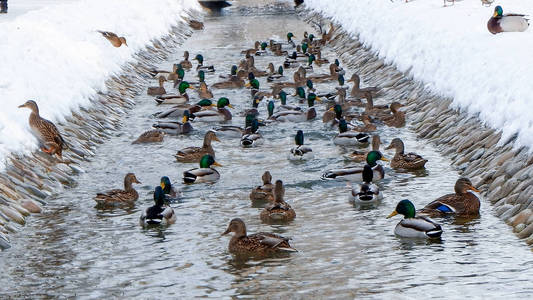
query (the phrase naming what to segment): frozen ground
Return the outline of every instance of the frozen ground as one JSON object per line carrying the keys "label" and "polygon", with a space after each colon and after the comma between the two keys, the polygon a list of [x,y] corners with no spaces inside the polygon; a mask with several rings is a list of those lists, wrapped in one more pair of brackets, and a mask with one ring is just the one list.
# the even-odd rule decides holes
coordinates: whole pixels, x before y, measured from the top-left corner
{"label": "frozen ground", "polygon": [[304,0],[307,6],[323,12],[332,17],[346,29],[353,33],[359,33],[360,40],[375,50],[380,56],[397,65],[400,70],[410,72],[415,78],[424,82],[435,91],[444,96],[453,98],[455,106],[466,110],[472,114],[476,114],[491,127],[503,130],[504,136],[508,136],[518,132],[518,145],[533,146],[533,104],[533,87],[531,83],[533,76],[533,32],[531,28],[522,33],[506,33],[493,35],[488,32],[486,24],[493,12],[495,5],[501,5],[505,13],[516,13],[533,14],[533,2],[520,0],[498,0],[490,7],[483,7],[480,0],[466,0],[449,7],[443,7],[443,2],[438,0],[417,0],[406,3],[402,0],[327,0]]}
{"label": "frozen ground", "polygon": [[[167,33],[171,25],[176,24],[184,9],[199,7],[196,0],[156,0],[152,1],[140,0],[67,0],[61,1],[31,0],[9,1],[9,14],[0,16],[0,99],[2,106],[0,113],[0,170],[7,155],[11,152],[27,152],[35,149],[37,145],[29,130],[27,118],[30,111],[16,108],[30,98],[38,102],[42,116],[54,121],[62,120],[71,111],[90,104],[89,99],[96,91],[105,89],[104,82],[111,75],[120,71],[121,66],[132,59],[132,55],[147,44],[151,40]],[[114,48],[96,30],[113,31],[126,37],[129,47]]]}

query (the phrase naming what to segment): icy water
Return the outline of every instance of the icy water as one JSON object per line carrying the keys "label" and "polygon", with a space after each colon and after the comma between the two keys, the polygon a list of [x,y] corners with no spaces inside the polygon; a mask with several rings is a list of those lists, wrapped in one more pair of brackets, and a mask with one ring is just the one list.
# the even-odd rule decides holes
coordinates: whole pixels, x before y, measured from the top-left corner
{"label": "icy water", "polygon": [[[325,109],[319,104],[317,121],[297,124],[276,124],[260,128],[267,142],[258,149],[241,149],[237,139],[226,139],[214,144],[222,180],[213,185],[192,185],[183,187],[183,202],[173,205],[178,217],[177,223],[167,228],[144,230],[138,224],[140,210],[153,204],[151,192],[163,174],[181,182],[182,172],[197,165],[176,163],[173,156],[177,149],[202,143],[203,134],[214,125],[194,123],[195,131],[188,136],[168,137],[159,145],[129,145],[133,140],[153,123],[152,114],[160,109],[149,95],[136,98],[137,106],[124,118],[122,127],[112,138],[99,148],[93,161],[82,166],[87,172],[78,177],[79,185],[48,201],[45,213],[32,217],[25,228],[13,237],[13,248],[0,254],[0,297],[53,298],[60,297],[101,298],[191,298],[195,297],[236,298],[430,298],[529,298],[533,293],[533,256],[529,248],[510,232],[510,228],[493,215],[489,204],[482,200],[481,217],[471,220],[437,219],[443,224],[444,234],[440,242],[414,242],[395,238],[393,230],[399,218],[385,219],[400,199],[410,198],[418,208],[443,194],[451,192],[458,175],[432,145],[420,140],[407,129],[379,128],[384,145],[395,137],[402,137],[408,151],[414,151],[429,159],[426,171],[417,173],[398,173],[388,168],[386,178],[380,185],[384,191],[384,200],[376,208],[360,209],[348,203],[349,190],[344,183],[320,181],[320,175],[326,169],[350,164],[343,159],[344,150],[333,145],[334,130],[325,129],[320,118]],[[174,62],[180,61],[184,50],[203,53],[207,64],[215,64],[218,75],[207,75],[207,83],[212,84],[241,59],[240,50],[251,47],[253,41],[273,37],[283,38],[289,29],[298,37],[311,28],[288,11],[275,5],[260,9],[236,5],[221,15],[207,18],[204,32],[196,32],[162,68],[169,69]],[[269,231],[292,237],[292,245],[300,251],[284,258],[237,262],[227,251],[229,236],[220,236],[234,216],[246,221],[248,232]],[[261,183],[261,174],[270,169],[274,179],[282,179],[286,185],[286,199],[297,212],[296,220],[287,225],[265,225],[258,219],[261,208],[252,206],[248,196],[252,187]],[[134,172],[143,184],[137,186],[141,198],[131,210],[96,210],[92,198],[98,192],[121,186],[126,172]],[[305,163],[291,163],[286,159],[297,129],[305,130],[307,142],[315,151],[315,159]],[[238,114],[251,103],[249,90],[214,90],[215,98],[226,95],[235,107],[233,123],[242,126],[244,121]],[[256,66],[263,70],[271,60],[278,66],[283,59],[277,57],[256,57]],[[318,90],[331,90],[333,85],[320,84]],[[191,91],[192,101],[198,101],[197,93]],[[325,52],[323,56],[334,59],[332,52]],[[389,159],[394,153],[383,151]],[[259,108],[265,114],[265,102]]]}

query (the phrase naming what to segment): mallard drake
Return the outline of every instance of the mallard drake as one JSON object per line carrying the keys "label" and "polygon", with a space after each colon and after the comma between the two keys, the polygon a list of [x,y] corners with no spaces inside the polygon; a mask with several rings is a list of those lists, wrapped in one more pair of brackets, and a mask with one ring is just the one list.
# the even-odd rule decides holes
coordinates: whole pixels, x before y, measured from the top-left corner
{"label": "mallard drake", "polygon": [[[365,161],[369,151],[361,151],[355,150],[349,155],[352,160],[357,162],[361,162]],[[381,142],[379,135],[378,136],[377,134],[372,136],[372,150],[370,151],[379,151],[380,146]]]}
{"label": "mallard drake", "polygon": [[287,96],[286,92],[282,90],[278,94],[281,104],[282,105],[278,106],[278,111],[289,110],[301,111],[301,107],[297,106],[289,105],[287,105]]}
{"label": "mallard drake", "polygon": [[219,78],[224,79],[230,79],[235,76],[237,75],[238,67],[236,65],[232,65],[229,74],[223,74],[219,75]]}
{"label": "mallard drake", "polygon": [[241,127],[232,125],[224,125],[219,127],[215,127],[213,130],[217,133],[218,136],[222,136],[234,138],[242,138],[242,137],[245,133],[245,129],[251,126],[253,120],[256,119],[255,116],[251,115],[247,115],[245,118],[245,127]]}
{"label": "mallard drake", "polygon": [[198,162],[203,156],[208,154],[215,157],[215,153],[213,148],[211,144],[212,141],[216,141],[220,142],[214,131],[208,130],[204,136],[203,147],[189,147],[179,150],[175,156],[177,161],[190,163],[191,162]]}
{"label": "mallard drake", "polygon": [[286,78],[283,74],[284,71],[283,66],[279,66],[277,72],[268,76],[267,79],[268,82],[279,82],[287,80],[287,76]]}
{"label": "mallard drake", "polygon": [[262,144],[263,144],[264,140],[261,134],[257,132],[259,124],[258,123],[257,119],[253,119],[255,120],[252,120],[251,126],[247,128],[246,129],[242,137],[241,138],[240,145],[246,148],[252,147],[256,147]]}
{"label": "mallard drake", "polygon": [[18,107],[21,108],[29,108],[31,111],[29,118],[29,124],[33,134],[38,140],[40,149],[44,152],[49,154],[53,156],[54,154],[61,158],[62,158],[62,151],[67,145],[62,136],[57,128],[54,123],[41,117],[39,113],[39,109],[37,104],[34,100],[29,100],[23,104]]}
{"label": "mallard drake", "polygon": [[166,94],[157,96],[154,100],[159,104],[161,105],[176,104],[183,104],[189,101],[189,97],[186,91],[188,89],[195,89],[186,81],[182,81],[181,83],[180,81],[178,88],[179,94]]}
{"label": "mallard drake", "polygon": [[264,208],[260,215],[261,220],[266,223],[279,222],[288,222],[293,220],[296,216],[294,209],[287,203],[283,199],[285,191],[282,180],[277,180],[275,183],[273,195],[274,195],[273,200],[271,204]]}
{"label": "mallard drake", "polygon": [[160,85],[156,87],[152,86],[147,88],[147,94],[151,96],[157,96],[166,94],[166,91],[164,87],[164,83],[166,80],[164,76],[159,76],[158,80],[159,84]]}
{"label": "mallard drake", "polygon": [[153,129],[155,130],[150,130],[143,133],[134,141],[133,140],[132,144],[151,143],[158,143],[163,141],[164,137],[164,132],[158,129]]}
{"label": "mallard drake", "polygon": [[209,89],[206,83],[205,82],[201,82],[198,90],[198,94],[201,99],[209,99],[213,98],[213,94]]}
{"label": "mallard drake", "polygon": [[339,123],[342,118],[343,120],[342,112],[343,114],[342,106],[339,104],[335,104],[335,105],[326,111],[323,115],[322,121],[327,125],[325,126],[331,127],[338,126]]}
{"label": "mallard drake", "polygon": [[162,176],[160,180],[160,186],[164,192],[165,198],[167,202],[171,202],[175,201],[179,198],[181,197],[181,191],[172,184],[168,176]]}
{"label": "mallard drake", "polygon": [[187,69],[191,69],[192,67],[192,63],[193,62],[189,61],[189,51],[184,51],[183,58],[184,56],[184,60],[183,60],[179,63],[183,68]]}
{"label": "mallard drake", "polygon": [[174,87],[178,85],[184,78],[185,74],[185,70],[183,68],[181,64],[174,64],[173,67],[173,71],[166,76],[167,80],[175,82],[174,83]]}
{"label": "mallard drake", "polygon": [[227,107],[233,108],[229,101],[229,99],[225,97],[220,97],[217,103],[217,111],[209,110],[205,110],[197,112],[193,116],[193,122],[218,122],[227,121],[232,119],[232,115],[230,111],[224,107]]}
{"label": "mallard drake", "polygon": [[302,122],[312,120],[316,117],[316,111],[314,105],[315,100],[321,100],[313,93],[309,93],[307,99],[309,108],[305,111],[288,110],[280,111],[272,115],[270,119],[278,121],[287,122],[285,121],[294,122]]}
{"label": "mallard drake", "polygon": [[203,63],[204,60],[203,55],[199,54],[197,54],[194,59],[198,61],[198,65],[196,69],[198,70],[202,70],[205,72],[212,73],[210,72],[215,72],[215,70],[214,66],[210,65],[211,66],[204,66]]}
{"label": "mallard drake", "polygon": [[358,74],[354,73],[350,79],[346,82],[353,82],[354,84],[350,94],[353,97],[357,97],[362,98],[366,97],[367,92],[371,92],[372,96],[376,96],[380,88],[376,87],[372,87],[360,88],[360,78]]}
{"label": "mallard drake", "polygon": [[290,153],[288,156],[289,160],[305,160],[312,159],[314,156],[313,152],[311,148],[307,146],[304,146],[304,135],[302,130],[298,130],[296,135],[295,136],[295,141],[296,147],[291,148]]}
{"label": "mallard drake", "polygon": [[293,47],[293,48],[296,47],[296,46],[293,40],[291,39],[296,37],[294,35],[292,32],[288,32],[286,38],[287,36],[287,44]]}
{"label": "mallard drake", "polygon": [[269,171],[267,171],[262,175],[261,179],[262,178],[263,185],[254,187],[250,194],[250,199],[253,201],[263,201],[267,200],[269,201],[273,200],[273,190],[272,177]]}
{"label": "mallard drake", "polygon": [[231,232],[235,232],[229,243],[228,251],[231,253],[238,256],[255,257],[264,257],[286,252],[298,252],[289,243],[290,239],[276,234],[263,232],[247,235],[245,223],[239,218],[233,218],[231,221],[226,231],[221,235],[225,235]]}
{"label": "mallard drake", "polygon": [[369,142],[369,135],[365,133],[361,133],[354,131],[348,131],[348,127],[347,123],[345,119],[339,119],[339,133],[333,138],[333,142],[335,145],[346,146],[353,146],[364,147],[368,146]]}
{"label": "mallard drake", "polygon": [[218,163],[215,160],[212,155],[204,155],[200,160],[200,168],[195,168],[184,172],[183,175],[184,183],[195,183],[212,182],[216,182],[220,178],[220,174],[217,170],[212,168],[212,166],[223,166]]}
{"label": "mallard drake", "polygon": [[119,46],[120,48],[123,43],[126,46],[128,46],[125,38],[124,37],[120,37],[116,34],[112,32],[106,31],[102,31],[98,30],[98,32],[108,40],[113,46],[118,48]]}
{"label": "mallard drake", "polygon": [[263,56],[267,54],[266,47],[267,49],[268,44],[266,42],[262,42],[260,45],[260,49],[254,53],[257,56]]}
{"label": "mallard drake", "polygon": [[207,109],[213,106],[217,106],[209,99],[203,99],[195,104],[186,104],[186,103],[174,106],[164,111],[154,114],[155,117],[160,118],[169,118],[182,117],[187,109],[191,113],[197,112],[203,109]]}
{"label": "mallard drake", "polygon": [[[363,171],[363,167],[359,166],[350,166],[345,168],[328,170],[322,174],[321,178],[325,180],[331,180],[335,179],[356,182],[361,182],[363,179],[362,175]],[[373,173],[373,180],[375,181],[383,179],[385,175],[385,172],[383,166],[377,163],[378,160],[389,161],[389,160],[382,156],[382,154],[378,151],[370,151],[367,156],[366,161],[369,166],[372,167]]]}
{"label": "mallard drake", "polygon": [[487,26],[488,30],[493,34],[504,32],[522,32],[528,29],[529,23],[524,14],[507,14],[503,15],[503,8],[499,5],[495,7],[493,15],[488,21]]}
{"label": "mallard drake", "polygon": [[314,70],[313,69],[313,62],[315,62],[316,58],[314,54],[310,54],[308,58],[308,64],[303,66],[302,66],[305,70],[310,71]]}
{"label": "mallard drake", "polygon": [[98,205],[103,206],[131,205],[138,199],[138,194],[136,190],[132,186],[133,182],[138,184],[142,183],[138,181],[134,173],[127,173],[124,179],[124,190],[119,189],[115,189],[108,191],[104,193],[98,193],[94,199]]}
{"label": "mallard drake", "polygon": [[424,167],[427,161],[426,159],[419,155],[414,153],[404,153],[404,145],[403,141],[399,138],[395,138],[391,141],[390,145],[385,148],[386,150],[395,148],[396,152],[390,163],[390,167],[396,169],[416,170]]}
{"label": "mallard drake", "polygon": [[252,97],[252,108],[248,109],[247,109],[241,113],[241,116],[252,115],[255,117],[259,116],[258,106],[261,101],[261,99],[264,97],[260,97],[256,95]]}
{"label": "mallard drake", "polygon": [[363,183],[351,189],[351,193],[350,200],[355,204],[365,204],[374,203],[382,199],[382,195],[379,188],[376,184],[372,183],[373,177],[373,169],[368,165],[364,165],[362,175]]}
{"label": "mallard drake", "polygon": [[176,215],[171,207],[165,205],[165,196],[163,190],[160,186],[155,187],[154,197],[155,205],[145,209],[142,213],[140,217],[140,222],[141,226],[156,225],[167,225],[174,224],[177,218]]}
{"label": "mallard drake", "polygon": [[181,134],[185,134],[190,132],[194,129],[193,128],[189,121],[190,114],[188,110],[184,110],[182,122],[174,121],[159,122],[152,125],[152,127],[159,129],[163,131],[168,134],[172,134],[174,135]]}
{"label": "mallard drake", "polygon": [[440,238],[443,231],[441,226],[429,218],[421,216],[415,216],[415,208],[412,202],[406,199],[401,201],[397,204],[396,209],[386,218],[390,218],[398,214],[404,215],[404,218],[396,226],[394,232],[397,236],[408,238]]}
{"label": "mallard drake", "polygon": [[443,216],[441,215],[453,214],[465,216],[475,216],[479,215],[480,201],[478,197],[474,194],[468,191],[481,192],[474,187],[471,181],[467,178],[459,178],[456,182],[454,189],[456,193],[445,195],[433,201],[420,210],[420,213]]}

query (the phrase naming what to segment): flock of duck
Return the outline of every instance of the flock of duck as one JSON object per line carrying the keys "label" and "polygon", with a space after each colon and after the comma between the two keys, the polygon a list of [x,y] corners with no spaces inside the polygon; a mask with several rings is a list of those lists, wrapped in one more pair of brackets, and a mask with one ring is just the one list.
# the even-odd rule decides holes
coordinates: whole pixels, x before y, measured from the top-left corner
{"label": "flock of duck", "polygon": [[[147,94],[154,96],[157,105],[169,108],[154,115],[158,120],[150,130],[140,135],[132,144],[161,142],[165,136],[186,134],[192,131],[194,123],[202,122],[217,123],[214,127],[206,132],[201,147],[188,147],[178,150],[175,156],[177,161],[183,163],[196,163],[200,166],[183,172],[184,184],[213,183],[220,178],[212,142],[223,139],[240,139],[240,147],[260,147],[264,138],[259,130],[261,126],[275,127],[278,122],[306,122],[317,118],[316,103],[321,102],[327,109],[321,118],[326,127],[339,130],[333,139],[335,145],[350,149],[349,159],[359,164],[343,168],[326,170],[321,179],[346,181],[360,184],[352,186],[350,198],[357,205],[374,204],[382,198],[382,192],[376,182],[384,178],[385,170],[379,161],[388,161],[380,151],[379,129],[388,126],[398,128],[405,127],[405,116],[400,102],[393,102],[388,105],[375,106],[373,100],[384,92],[377,87],[360,87],[361,78],[355,73],[345,82],[345,72],[337,58],[332,61],[322,57],[322,51],[334,37],[335,29],[332,24],[329,30],[321,33],[321,38],[305,33],[303,39],[297,43],[293,34],[289,32],[285,41],[256,42],[253,48],[242,50],[243,60],[231,67],[230,74],[219,74],[220,81],[209,87],[205,80],[206,74],[216,74],[215,67],[206,65],[201,54],[194,55],[195,65],[189,60],[189,52],[185,51],[183,60],[173,66],[172,71],[152,70],[151,75],[160,85],[148,88]],[[459,178],[455,185],[455,192],[436,199],[417,211],[410,200],[401,200],[387,219],[401,213],[404,217],[393,230],[397,236],[411,238],[440,238],[443,228],[429,217],[446,215],[475,216],[479,214],[480,200],[474,192],[479,192],[467,178]],[[233,233],[228,250],[235,255],[260,256],[295,250],[289,243],[289,239],[276,234],[262,232],[248,235],[244,221],[235,217],[223,234]],[[273,183],[271,173],[267,171],[262,175],[262,185],[252,188],[250,200],[268,203],[258,217],[265,223],[278,223],[289,222],[296,218],[296,212],[284,199],[285,187],[280,179]],[[180,190],[164,175],[154,192],[154,205],[142,211],[139,222],[144,226],[156,226],[175,223],[177,217],[170,205],[181,197]],[[40,116],[37,102],[30,100],[19,107],[30,108],[29,124],[39,141],[41,150],[61,158],[62,150],[69,147],[55,125]],[[100,207],[133,205],[139,196],[132,184],[141,183],[132,172],[124,177],[124,188],[98,193],[94,199]],[[232,119],[230,98],[221,97],[215,102],[212,89],[219,93],[226,89],[237,89],[250,94],[251,106],[240,114],[246,118],[244,127],[221,124]],[[425,168],[427,160],[415,153],[407,153],[402,139],[394,138],[386,149],[395,149],[395,156],[389,161],[392,169],[417,170]],[[314,160],[313,149],[304,143],[304,131],[296,130],[294,137],[295,145],[287,154],[290,160]],[[272,62],[266,71],[255,67],[255,59],[267,58],[271,59],[277,57],[284,58],[277,69]],[[331,91],[318,91],[313,84],[319,82],[328,82],[337,86]],[[323,65],[328,65],[329,73],[307,75]],[[269,89],[261,89],[258,77],[265,77]],[[189,90],[197,91],[199,102],[192,103]],[[258,105],[263,101],[267,102],[267,113],[261,112]],[[167,92],[164,82],[171,82],[175,92]],[[295,69],[291,80],[284,74],[287,69]],[[186,74],[197,74],[197,78]]]}

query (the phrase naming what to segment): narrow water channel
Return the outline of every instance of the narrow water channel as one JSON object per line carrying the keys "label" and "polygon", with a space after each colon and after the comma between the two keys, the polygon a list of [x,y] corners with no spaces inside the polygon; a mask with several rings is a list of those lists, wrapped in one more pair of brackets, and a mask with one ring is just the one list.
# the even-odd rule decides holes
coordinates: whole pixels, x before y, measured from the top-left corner
{"label": "narrow water channel", "polygon": [[[320,176],[325,169],[349,164],[344,158],[345,151],[331,143],[336,130],[326,129],[322,123],[323,105],[318,106],[318,117],[315,121],[297,124],[281,123],[260,128],[266,140],[260,148],[242,149],[237,139],[221,139],[222,143],[214,143],[221,179],[214,185],[183,186],[183,201],[173,206],[178,217],[177,223],[167,228],[146,230],[137,225],[141,210],[153,203],[151,193],[163,174],[180,183],[183,171],[197,166],[175,162],[174,155],[177,149],[201,144],[204,133],[214,125],[194,123],[194,132],[187,136],[167,137],[161,145],[131,145],[131,141],[155,122],[151,115],[159,109],[151,96],[141,95],[135,100],[137,105],[124,119],[121,129],[108,141],[99,147],[93,160],[82,166],[86,172],[78,177],[79,185],[49,200],[44,214],[33,216],[25,228],[13,237],[13,248],[0,254],[0,294],[15,297],[50,297],[77,296],[83,298],[135,297],[146,298],[165,297],[185,299],[198,296],[220,297],[325,298],[388,298],[399,294],[408,297],[497,297],[526,298],[532,295],[533,257],[530,248],[510,233],[510,228],[493,215],[489,203],[482,201],[481,218],[466,221],[438,219],[445,231],[440,242],[412,242],[396,238],[392,232],[399,219],[385,219],[400,199],[409,198],[419,207],[452,190],[458,175],[432,145],[420,140],[408,129],[380,128],[381,139],[386,146],[395,137],[402,137],[409,151],[417,152],[429,160],[425,172],[400,173],[386,167],[386,178],[380,184],[385,197],[376,208],[358,209],[348,202],[349,190],[344,183],[321,181]],[[254,40],[283,39],[289,29],[299,38],[311,28],[295,16],[286,6],[274,4],[261,8],[250,6],[253,1],[240,1],[220,15],[207,17],[204,31],[195,33],[161,68],[167,69],[182,59],[183,51],[204,54],[205,64],[214,64],[218,75],[208,75],[206,81],[212,84],[242,58],[240,51],[253,45]],[[270,231],[292,237],[292,245],[300,251],[286,258],[242,262],[234,260],[227,250],[229,238],[220,236],[234,216],[246,221],[249,232]],[[265,225],[258,219],[261,208],[252,207],[248,196],[252,187],[260,184],[262,172],[269,169],[275,179],[282,179],[286,185],[286,199],[297,212],[296,220],[286,225]],[[131,210],[97,210],[92,199],[96,193],[121,186],[126,172],[134,172],[143,184],[137,187],[141,197]],[[297,128],[306,132],[306,143],[314,149],[315,159],[305,163],[292,163],[286,159]],[[238,114],[251,105],[249,90],[213,90],[215,97],[227,96],[233,105],[233,124],[242,125],[245,119]],[[265,70],[268,63],[282,64],[282,57],[256,57],[257,68]],[[318,84],[317,90],[331,90],[333,86]],[[322,55],[333,60],[335,53],[326,50]],[[266,103],[261,103],[260,112],[266,114]],[[191,92],[192,101],[198,101],[197,93]],[[393,152],[383,151],[388,158]]]}

